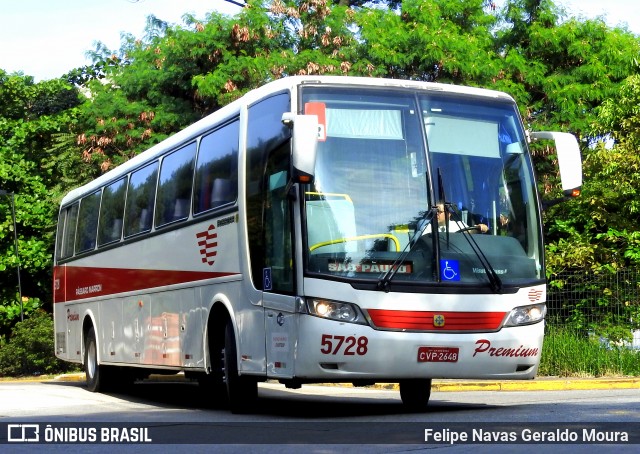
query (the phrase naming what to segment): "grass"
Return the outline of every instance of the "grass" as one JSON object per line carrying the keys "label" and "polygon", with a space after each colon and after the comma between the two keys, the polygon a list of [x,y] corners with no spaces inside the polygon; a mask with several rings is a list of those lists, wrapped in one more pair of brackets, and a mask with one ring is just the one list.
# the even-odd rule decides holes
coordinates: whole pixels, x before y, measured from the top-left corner
{"label": "grass", "polygon": [[622,347],[612,347],[604,345],[596,339],[583,336],[569,328],[551,328],[545,337],[538,376],[583,377],[626,376],[640,376],[640,351]]}

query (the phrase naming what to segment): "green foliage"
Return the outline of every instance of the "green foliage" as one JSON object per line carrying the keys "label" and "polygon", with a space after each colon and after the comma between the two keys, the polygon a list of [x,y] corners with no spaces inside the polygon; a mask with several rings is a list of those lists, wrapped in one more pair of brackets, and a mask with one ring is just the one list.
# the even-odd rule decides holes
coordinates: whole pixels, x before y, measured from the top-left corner
{"label": "green foliage", "polygon": [[357,23],[360,28],[360,56],[373,70],[368,72],[375,76],[477,85],[491,83],[491,79],[499,76],[501,64],[499,57],[495,52],[494,41],[491,31],[496,24],[496,17],[484,11],[484,2],[480,0],[464,0],[453,2],[445,0],[405,0],[400,15],[389,11],[370,9],[360,11],[357,16]]}
{"label": "green foliage", "polygon": [[70,370],[71,366],[58,360],[54,354],[54,336],[53,321],[50,315],[43,311],[35,311],[25,320],[16,324],[12,337],[7,342],[0,338],[0,376],[13,376],[49,374],[63,372]]}
{"label": "green foliage", "polygon": [[23,318],[28,317],[43,306],[39,298],[30,298],[24,297],[21,305],[17,295],[15,301],[8,302],[3,305],[0,305],[0,341],[8,339],[14,326]]}
{"label": "green foliage", "polygon": [[[598,121],[594,123],[594,127],[595,133],[602,135],[609,135],[619,144],[621,144],[626,152],[631,152],[640,148],[640,111],[639,107],[640,97],[640,75],[634,74],[627,78],[615,94],[603,102],[598,111]],[[631,170],[638,172],[637,160],[634,166]]]}
{"label": "green foliage", "polygon": [[199,95],[219,105],[225,105],[250,90],[271,80],[291,75],[336,74],[355,74],[351,71],[354,54],[355,39],[349,27],[353,24],[354,11],[343,7],[330,7],[326,1],[303,2],[296,0],[279,0],[273,1],[254,0],[234,19],[212,16],[212,20],[201,27],[202,41],[208,43],[226,43],[209,53],[213,65],[212,69],[195,77],[193,81]]}
{"label": "green foliage", "polygon": [[538,129],[543,126],[574,132],[581,138],[590,132],[591,125],[597,118],[595,110],[604,100],[614,97],[622,81],[637,69],[636,59],[640,46],[637,37],[625,30],[609,28],[601,19],[580,21],[573,19],[562,21],[562,12],[549,0],[518,0],[508,2],[502,12],[503,23],[497,35],[498,52],[505,57],[505,72],[518,92],[511,92],[526,110],[522,112],[527,121],[535,122]]}
{"label": "green foliage", "polygon": [[543,376],[559,376],[563,377],[580,376],[598,376],[615,375],[636,376],[640,375],[640,351],[621,347],[615,347],[602,343],[599,339],[578,334],[574,330],[555,327],[547,330],[538,373]]}
{"label": "green foliage", "polygon": [[637,223],[640,204],[638,193],[640,186],[640,156],[637,152],[637,147],[640,143],[640,130],[634,126],[640,122],[640,114],[637,107],[640,103],[640,78],[636,74],[622,82],[617,95],[606,100],[596,109],[597,115],[591,126],[594,136],[613,138],[613,145],[601,141],[583,150],[583,161],[584,185],[582,195],[569,203],[553,207],[545,216],[547,230],[548,274],[554,274],[565,269],[617,269],[640,266],[640,240]]}
{"label": "green foliage", "polygon": [[[52,145],[52,136],[68,129],[73,120],[80,101],[77,90],[61,80],[46,81],[36,84],[32,78],[18,74],[10,75],[0,69],[0,188],[15,195],[0,196],[0,299],[0,306],[11,307],[17,299],[17,267],[20,266],[23,295],[49,301],[50,285],[51,254],[57,208],[56,194],[51,190],[59,180],[57,156],[48,154],[47,149]],[[15,252],[14,233],[18,236],[18,257]],[[16,228],[14,232],[14,211]],[[3,333],[7,327],[0,327]]]}

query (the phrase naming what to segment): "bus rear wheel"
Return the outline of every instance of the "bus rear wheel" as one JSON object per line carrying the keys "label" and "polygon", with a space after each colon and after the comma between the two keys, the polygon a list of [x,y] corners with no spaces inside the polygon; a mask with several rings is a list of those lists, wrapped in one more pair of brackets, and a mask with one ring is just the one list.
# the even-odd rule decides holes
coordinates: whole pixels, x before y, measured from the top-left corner
{"label": "bus rear wheel", "polygon": [[98,361],[96,336],[94,328],[91,326],[86,335],[85,341],[84,364],[87,389],[92,392],[108,392],[125,391],[135,382],[135,375],[131,369],[122,367],[99,365]]}
{"label": "bus rear wheel", "polygon": [[399,383],[401,399],[404,407],[412,411],[423,411],[427,409],[428,403],[430,398],[432,381],[431,379],[410,379],[406,380],[401,380]]}
{"label": "bus rear wheel", "polygon": [[251,410],[256,404],[258,391],[257,380],[251,377],[243,376],[238,374],[237,353],[236,341],[232,323],[229,321],[226,326],[225,331],[225,339],[223,351],[224,378],[228,399],[229,407],[232,413],[245,413]]}
{"label": "bus rear wheel", "polygon": [[102,378],[101,369],[98,364],[97,351],[97,346],[95,332],[92,326],[87,333],[85,340],[85,347],[84,364],[87,389],[92,392],[99,392],[102,388]]}

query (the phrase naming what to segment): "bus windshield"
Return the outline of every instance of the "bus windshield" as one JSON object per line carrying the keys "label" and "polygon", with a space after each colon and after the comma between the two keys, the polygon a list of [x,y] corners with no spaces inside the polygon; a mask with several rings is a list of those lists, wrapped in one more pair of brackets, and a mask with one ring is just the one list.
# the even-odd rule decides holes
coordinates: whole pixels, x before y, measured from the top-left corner
{"label": "bus windshield", "polygon": [[377,282],[393,268],[393,284],[407,284],[489,286],[490,275],[498,276],[503,287],[534,283],[544,277],[539,211],[532,167],[521,122],[515,103],[492,98],[434,92],[389,89],[306,87],[301,91],[304,113],[317,115],[320,124],[318,150],[314,183],[304,188],[305,246],[306,274],[350,281]]}

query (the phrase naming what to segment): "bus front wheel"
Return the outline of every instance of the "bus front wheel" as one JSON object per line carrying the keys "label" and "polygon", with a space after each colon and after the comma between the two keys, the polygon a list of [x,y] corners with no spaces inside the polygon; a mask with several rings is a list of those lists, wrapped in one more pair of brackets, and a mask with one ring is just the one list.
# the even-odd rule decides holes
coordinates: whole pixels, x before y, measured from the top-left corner
{"label": "bus front wheel", "polygon": [[257,380],[251,377],[243,376],[238,374],[237,353],[236,341],[232,323],[229,321],[226,326],[225,331],[225,339],[223,353],[224,377],[230,410],[234,413],[246,413],[255,405],[257,398],[258,391]]}
{"label": "bus front wheel", "polygon": [[401,380],[399,383],[401,400],[404,406],[411,411],[422,411],[426,410],[430,398],[432,381],[431,379],[411,379],[409,380]]}

